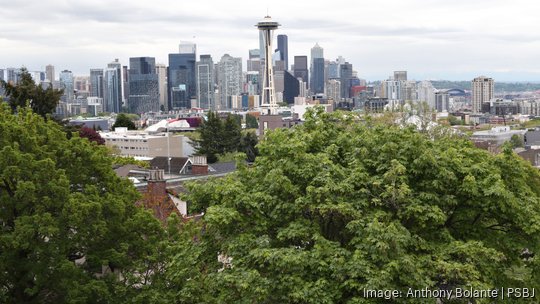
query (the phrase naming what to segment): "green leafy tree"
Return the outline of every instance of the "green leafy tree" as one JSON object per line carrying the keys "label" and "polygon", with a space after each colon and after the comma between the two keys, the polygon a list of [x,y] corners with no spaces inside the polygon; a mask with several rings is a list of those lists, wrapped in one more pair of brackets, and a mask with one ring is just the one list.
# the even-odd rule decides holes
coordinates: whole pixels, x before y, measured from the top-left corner
{"label": "green leafy tree", "polygon": [[120,179],[112,170],[106,147],[93,144],[77,135],[68,140],[60,125],[51,120],[47,121],[27,108],[20,108],[17,114],[13,115],[7,105],[1,105],[0,111],[0,303],[118,303],[149,295],[149,282],[158,281],[163,263],[161,258],[166,246],[167,235],[159,222],[150,213],[133,204],[140,197],[129,181]]}
{"label": "green leafy tree", "polygon": [[516,134],[515,134],[511,137],[510,141],[512,148],[520,148],[524,147],[524,141],[522,137]]}
{"label": "green leafy tree", "polygon": [[125,127],[129,129],[127,130],[135,130],[137,129],[133,121],[128,115],[124,113],[121,113],[117,115],[115,122],[112,127],[113,131],[115,127]]}
{"label": "green leafy tree", "polygon": [[257,119],[255,116],[248,114],[246,114],[246,127],[249,128],[257,128],[259,127]]}
{"label": "green leafy tree", "polygon": [[18,83],[8,83],[3,80],[0,80],[0,84],[4,89],[7,98],[12,111],[16,111],[18,107],[25,107],[28,103],[34,112],[44,117],[54,112],[64,90],[55,90],[50,83],[45,89],[42,85],[36,85],[30,74],[25,67],[21,69],[20,79]]}
{"label": "green leafy tree", "polygon": [[[187,293],[191,302],[218,303],[387,303],[380,299],[365,299],[362,289],[419,289],[423,288],[444,289],[469,286],[475,289],[506,287],[540,288],[540,186],[540,173],[508,149],[497,156],[476,148],[469,141],[444,132],[435,137],[412,126],[383,125],[369,121],[362,123],[354,114],[336,113],[331,114],[309,111],[304,124],[293,129],[281,129],[269,132],[258,146],[260,153],[252,167],[244,167],[241,162],[235,174],[200,185],[192,183],[188,197],[191,211],[204,211],[204,234],[178,248],[179,254],[171,263],[168,283],[184,293],[187,284],[199,285],[200,294]],[[434,299],[397,298],[394,303],[433,303]],[[185,256],[190,256],[191,269],[185,270]],[[473,299],[474,303],[491,303],[492,299]],[[469,299],[458,299],[458,303],[467,303]]]}

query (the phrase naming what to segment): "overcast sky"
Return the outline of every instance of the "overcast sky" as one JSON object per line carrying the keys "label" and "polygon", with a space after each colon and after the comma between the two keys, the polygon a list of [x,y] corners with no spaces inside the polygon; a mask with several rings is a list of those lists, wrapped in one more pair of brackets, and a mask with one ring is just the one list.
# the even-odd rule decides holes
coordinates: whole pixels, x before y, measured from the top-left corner
{"label": "overcast sky", "polygon": [[344,0],[321,1],[291,0],[253,1],[173,0],[95,0],[87,1],[61,0],[0,0],[0,68],[25,66],[30,70],[44,70],[45,65],[54,64],[57,73],[66,68],[78,75],[88,75],[90,69],[103,67],[115,58],[119,58],[122,64],[127,65],[130,57],[147,56],[156,57],[157,62],[167,64],[167,54],[178,52],[179,41],[194,41],[197,45],[197,55],[210,53],[216,63],[224,53],[243,58],[244,69],[249,49],[258,47],[258,32],[254,25],[266,15],[267,9],[274,20],[283,24],[275,33],[289,36],[289,62],[292,63],[294,55],[309,55],[311,47],[317,42],[324,48],[325,58],[334,60],[339,54],[352,63],[360,78],[371,80],[386,79],[395,70],[408,70],[410,80],[435,79],[468,80],[480,75],[494,77],[496,81],[540,81],[540,0],[388,0],[384,1]]}

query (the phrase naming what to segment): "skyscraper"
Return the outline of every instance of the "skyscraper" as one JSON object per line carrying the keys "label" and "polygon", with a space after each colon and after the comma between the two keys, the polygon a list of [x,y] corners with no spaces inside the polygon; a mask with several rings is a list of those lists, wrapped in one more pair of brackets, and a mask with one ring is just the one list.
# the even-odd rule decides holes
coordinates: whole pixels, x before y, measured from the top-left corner
{"label": "skyscraper", "polygon": [[62,101],[68,103],[73,101],[74,99],[74,81],[73,74],[70,70],[65,70],[60,73],[60,82],[62,83],[64,91],[63,94],[61,98]]}
{"label": "skyscraper", "polygon": [[399,81],[407,81],[407,71],[394,71],[394,80]]}
{"label": "skyscraper", "polygon": [[160,63],[156,64],[156,73],[158,76],[158,80],[160,99],[159,97],[160,103],[160,110],[168,111],[168,101],[167,86],[168,88],[167,81],[167,66],[164,64],[158,64]]}
{"label": "skyscraper", "polygon": [[170,109],[191,108],[191,98],[195,98],[196,94],[195,72],[196,54],[196,46],[192,43],[182,42],[179,48],[181,53],[175,54],[169,54],[168,87],[168,92]]}
{"label": "skyscraper", "polygon": [[103,98],[104,96],[103,83],[103,79],[104,73],[103,69],[90,69],[90,96],[92,97],[96,97]]}
{"label": "skyscraper", "polygon": [[55,81],[55,69],[53,65],[47,65],[46,68],[46,81],[51,82]]}
{"label": "skyscraper", "polygon": [[340,65],[340,74],[341,98],[349,98],[350,96],[350,79],[352,79],[352,73],[353,71],[352,64],[346,62]]}
{"label": "skyscraper", "polygon": [[[310,84],[311,92],[315,94],[324,92],[324,49],[317,44],[311,49],[311,62],[310,66],[311,72],[311,82]],[[317,66],[315,66],[315,62],[317,62]]]}
{"label": "skyscraper", "polygon": [[135,113],[142,113],[152,111],[156,112],[159,111],[159,86],[158,75],[156,74],[155,61],[155,57],[135,57],[130,58],[129,81],[129,93],[128,104],[130,112]]}
{"label": "skyscraper", "polygon": [[119,88],[117,92],[118,96],[118,100],[120,101],[120,108],[125,102],[123,94],[123,81],[122,76],[123,69],[121,64],[119,61],[119,59],[115,59],[113,62],[109,63],[107,67],[109,68],[113,68],[117,70],[118,84],[118,88]]}
{"label": "skyscraper", "polygon": [[211,55],[200,55],[200,60],[196,64],[196,94],[199,108],[215,110],[214,95],[215,90],[214,79],[214,64]]}
{"label": "skyscraper", "polygon": [[288,103],[293,105],[295,97],[298,97],[300,93],[300,85],[298,79],[289,71],[284,71],[284,82],[283,101]]}
{"label": "skyscraper", "polygon": [[480,113],[482,109],[482,103],[490,101],[494,96],[494,80],[485,76],[480,76],[473,79],[471,87],[472,87],[472,107],[473,113]]}
{"label": "skyscraper", "polygon": [[121,78],[120,71],[122,70],[115,67],[110,67],[105,70],[103,82],[104,94],[104,109],[106,112],[117,113],[121,112],[122,102],[121,82]]}
{"label": "skyscraper", "polygon": [[285,70],[289,70],[288,59],[288,36],[286,35],[278,35],[277,38],[277,49],[280,53],[280,60],[284,61]]}
{"label": "skyscraper", "polygon": [[302,78],[303,83],[308,83],[309,78],[308,73],[308,61],[307,56],[294,56],[294,76],[297,78]]}
{"label": "skyscraper", "polygon": [[313,61],[312,67],[311,90],[314,94],[323,93],[324,93],[325,78],[324,75],[325,67],[324,69],[325,63],[324,58],[315,58]]}
{"label": "skyscraper", "polygon": [[273,21],[270,16],[266,16],[263,20],[256,25],[259,30],[260,36],[263,38],[264,46],[265,59],[262,86],[262,97],[261,106],[267,114],[276,114],[277,108],[277,103],[275,94],[273,66],[271,59],[272,48],[273,32],[281,25],[277,22]]}
{"label": "skyscraper", "polygon": [[230,109],[232,106],[231,100],[231,96],[236,95],[240,95],[242,92],[242,63],[241,58],[237,57],[233,57],[228,54],[224,54],[218,64],[218,84],[220,99],[219,109],[217,104],[216,107],[217,110],[222,109]]}

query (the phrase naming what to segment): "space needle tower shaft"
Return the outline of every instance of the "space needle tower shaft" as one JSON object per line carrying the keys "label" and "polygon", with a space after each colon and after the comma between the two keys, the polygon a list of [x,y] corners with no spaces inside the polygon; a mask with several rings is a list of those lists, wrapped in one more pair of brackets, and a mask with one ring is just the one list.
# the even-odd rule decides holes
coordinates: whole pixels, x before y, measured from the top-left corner
{"label": "space needle tower shaft", "polygon": [[273,31],[278,28],[281,24],[272,20],[270,16],[266,16],[263,20],[256,25],[257,27],[262,33],[264,41],[265,52],[264,59],[264,72],[262,86],[262,99],[261,106],[263,110],[263,114],[270,115],[277,114],[277,104],[275,95],[274,79],[272,59],[272,49]]}

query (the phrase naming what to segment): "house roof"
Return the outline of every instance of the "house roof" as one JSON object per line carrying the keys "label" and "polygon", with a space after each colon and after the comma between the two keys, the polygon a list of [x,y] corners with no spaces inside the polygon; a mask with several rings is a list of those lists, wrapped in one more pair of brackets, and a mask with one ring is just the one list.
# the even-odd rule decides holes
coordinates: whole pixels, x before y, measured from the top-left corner
{"label": "house roof", "polygon": [[[170,162],[170,169],[171,173],[178,174],[183,170],[186,165],[190,161],[188,157],[171,157]],[[153,168],[158,168],[164,170],[168,173],[169,166],[167,157],[154,157],[150,162],[150,167]]]}

